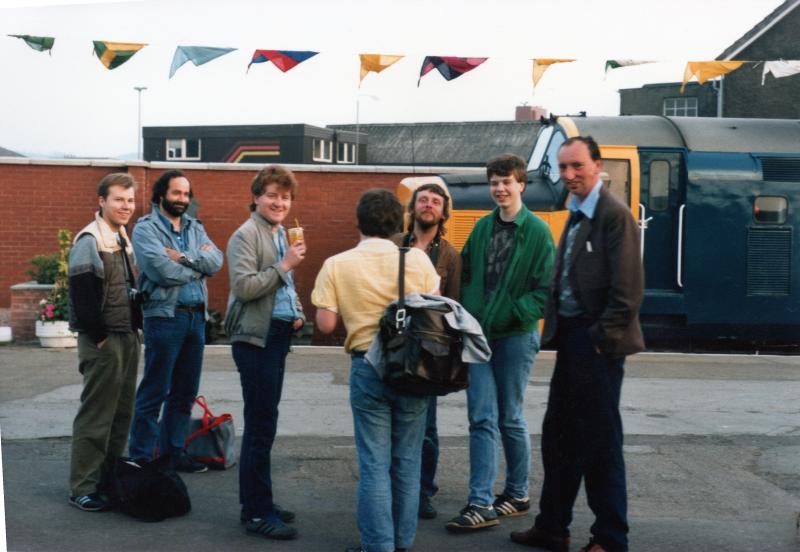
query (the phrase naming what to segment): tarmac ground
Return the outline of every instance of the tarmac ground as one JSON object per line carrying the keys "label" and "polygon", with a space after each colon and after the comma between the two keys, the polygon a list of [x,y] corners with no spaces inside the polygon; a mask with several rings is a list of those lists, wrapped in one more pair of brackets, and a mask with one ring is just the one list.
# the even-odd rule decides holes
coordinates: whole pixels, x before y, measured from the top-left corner
{"label": "tarmac ground", "polygon": [[[278,503],[297,512],[298,540],[286,542],[269,541],[246,535],[238,522],[238,468],[184,476],[193,503],[188,516],[148,524],[118,513],[85,513],[67,505],[67,485],[71,424],[78,406],[81,383],[75,351],[14,346],[0,348],[0,418],[7,545],[13,551],[212,551],[244,550],[340,551],[359,542],[354,510],[357,466],[347,391],[349,359],[340,349],[297,347],[289,357],[277,438],[273,451],[273,479]],[[800,405],[800,356],[756,356],[641,354],[628,359],[622,401],[628,483],[631,551],[800,551]],[[469,472],[466,403],[464,392],[440,398],[438,414],[442,447],[438,475],[440,491],[433,501],[440,514],[436,520],[420,520],[414,551],[527,550],[509,541],[508,532],[530,527],[534,514],[500,521],[502,526],[470,535],[450,535],[443,524],[465,504]],[[242,422],[241,391],[229,347],[207,347],[201,389],[215,413],[232,412],[239,435]],[[532,435],[531,494],[534,511],[541,486],[540,431],[554,355],[542,351],[530,376],[526,399],[526,414]],[[573,551],[587,542],[593,517],[581,492],[572,525]],[[502,490],[502,465],[496,489]]]}

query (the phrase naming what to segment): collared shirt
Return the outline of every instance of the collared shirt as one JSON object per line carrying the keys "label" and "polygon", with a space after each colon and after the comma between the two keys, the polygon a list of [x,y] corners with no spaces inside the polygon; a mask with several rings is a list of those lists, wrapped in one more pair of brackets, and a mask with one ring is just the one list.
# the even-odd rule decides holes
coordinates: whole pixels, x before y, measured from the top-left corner
{"label": "collared shirt", "polygon": [[[300,318],[296,306],[297,296],[294,284],[293,275],[293,271],[288,271],[287,276],[290,284],[278,287],[275,294],[272,318],[281,320],[292,321]],[[278,252],[278,261],[281,261],[285,256],[288,247],[287,242],[285,229],[280,225],[278,231],[273,233],[272,238]]]}
{"label": "collared shirt", "polygon": [[[201,280],[197,279],[186,283],[180,287],[178,297],[177,304],[187,306],[204,305],[204,297]],[[173,238],[177,250],[191,257],[188,251],[187,246],[187,227],[185,218],[181,215],[180,220],[180,231],[175,231],[172,222],[162,213],[160,209],[153,209],[166,229]]]}
{"label": "collared shirt", "polygon": [[[326,259],[317,277],[310,299],[315,306],[336,312],[340,315],[347,331],[345,351],[366,351],[379,328],[379,322],[387,306],[398,298],[398,285],[399,249],[391,240],[379,238],[365,238],[356,247]],[[419,248],[411,248],[405,256],[405,293],[438,293],[440,279],[427,255]]]}
{"label": "collared shirt", "polygon": [[598,181],[583,201],[573,194],[567,206],[571,213],[571,220],[577,217],[578,221],[570,224],[565,236],[566,241],[563,258],[561,264],[561,272],[559,276],[559,301],[558,312],[560,316],[569,318],[579,316],[585,313],[577,299],[569,283],[569,260],[571,256],[575,239],[583,218],[592,219],[598,202],[602,181]]}

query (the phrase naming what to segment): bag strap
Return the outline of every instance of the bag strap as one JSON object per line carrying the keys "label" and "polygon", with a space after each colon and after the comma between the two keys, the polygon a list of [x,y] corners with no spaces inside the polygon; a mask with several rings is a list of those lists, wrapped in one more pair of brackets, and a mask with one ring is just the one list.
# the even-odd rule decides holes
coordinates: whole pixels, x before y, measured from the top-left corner
{"label": "bag strap", "polygon": [[123,257],[125,267],[129,286],[129,290],[136,289],[136,287],[130,262],[127,251],[127,240],[120,234],[118,237],[118,243],[122,248],[121,252]]}
{"label": "bag strap", "polygon": [[395,327],[401,334],[406,325],[405,294],[404,278],[405,268],[405,254],[409,251],[409,247],[399,247],[399,265],[398,286],[399,294],[395,319]]}
{"label": "bag strap", "polygon": [[203,409],[204,413],[202,419],[203,426],[206,427],[209,425],[209,418],[214,417],[214,415],[209,408],[206,401],[205,396],[200,395],[195,398],[195,403]]}

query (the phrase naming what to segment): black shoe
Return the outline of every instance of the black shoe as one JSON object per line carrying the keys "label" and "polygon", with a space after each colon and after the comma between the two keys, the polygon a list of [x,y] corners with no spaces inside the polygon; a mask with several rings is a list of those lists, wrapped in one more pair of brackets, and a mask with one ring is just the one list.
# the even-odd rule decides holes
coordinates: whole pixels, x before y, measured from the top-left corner
{"label": "black shoe", "polygon": [[431,498],[424,494],[420,494],[419,509],[418,514],[419,518],[424,519],[433,519],[437,517],[437,511],[433,505],[432,506]]}
{"label": "black shoe", "polygon": [[497,515],[492,506],[485,507],[469,504],[460,511],[460,515],[453,518],[445,525],[448,531],[455,532],[469,532],[499,525]]}
{"label": "black shoe", "polygon": [[98,493],[91,493],[93,494],[78,496],[72,496],[68,499],[70,504],[82,510],[92,512],[99,512],[107,510],[109,506],[107,501],[103,499]]}
{"label": "black shoe", "polygon": [[539,529],[534,526],[526,531],[511,532],[510,536],[511,540],[516,543],[528,546],[540,548],[554,552],[569,552],[570,537],[561,537],[551,534]]}
{"label": "black shoe", "polygon": [[195,460],[191,457],[187,455],[184,455],[177,459],[174,466],[176,471],[186,473],[202,473],[208,471],[208,466]]}
{"label": "black shoe", "polygon": [[247,533],[269,539],[280,540],[290,540],[297,537],[297,530],[286,525],[276,517],[276,518],[269,520],[257,518],[249,520],[245,523],[245,529]]}
{"label": "black shoe", "polygon": [[528,497],[521,499],[514,498],[504,492],[503,494],[497,496],[493,506],[496,512],[499,517],[510,517],[523,515],[527,514],[530,507],[530,500]]}
{"label": "black shoe", "polygon": [[[291,511],[282,509],[279,505],[273,503],[273,508],[277,516],[281,521],[285,523],[289,523],[294,521],[296,517],[295,513]],[[240,513],[240,523],[245,524],[248,520],[243,509]]]}

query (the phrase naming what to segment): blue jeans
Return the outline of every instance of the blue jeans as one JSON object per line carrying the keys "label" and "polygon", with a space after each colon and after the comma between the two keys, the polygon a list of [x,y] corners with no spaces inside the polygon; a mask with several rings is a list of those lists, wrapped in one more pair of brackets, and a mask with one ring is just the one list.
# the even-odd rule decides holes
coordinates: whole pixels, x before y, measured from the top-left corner
{"label": "blue jeans", "polygon": [[469,420],[470,464],[469,503],[484,506],[492,505],[494,501],[493,489],[497,474],[499,441],[501,436],[507,466],[504,492],[515,498],[528,497],[528,477],[530,466],[530,436],[524,414],[523,402],[529,376],[539,345],[538,331],[493,340],[489,343],[492,353],[490,363],[469,364],[470,385],[467,391],[468,416]]}
{"label": "blue jeans", "polygon": [[270,325],[266,347],[260,347],[246,343],[236,342],[232,344],[232,354],[240,375],[244,405],[244,432],[242,440],[239,469],[239,496],[243,511],[247,519],[275,517],[273,502],[271,474],[271,451],[277,430],[278,406],[281,398],[285,369],[285,360],[289,350],[292,332],[292,322],[273,320]]}
{"label": "blue jeans", "polygon": [[134,417],[129,440],[129,453],[132,458],[140,460],[149,460],[155,457],[157,450],[160,455],[170,454],[176,459],[183,454],[192,407],[198,391],[205,343],[205,316],[203,311],[193,312],[176,310],[174,318],[150,317],[144,319],[145,362],[143,378],[139,385],[136,396]]}
{"label": "blue jeans", "polygon": [[535,521],[536,527],[555,535],[568,536],[573,506],[583,479],[589,506],[597,518],[590,531],[598,543],[610,552],[623,552],[627,550],[627,496],[624,460],[622,451],[623,437],[619,403],[624,371],[624,358],[612,358],[596,352],[588,332],[589,322],[579,321],[567,322],[559,318],[557,341],[557,357],[542,432],[542,452],[544,479],[540,501],[540,512]]}
{"label": "blue jeans", "polygon": [[437,396],[431,396],[428,400],[428,406],[423,444],[422,448],[421,471],[420,490],[422,495],[429,497],[433,497],[438,491],[438,487],[435,478],[438,463],[439,451],[439,446],[436,411],[437,407]]}
{"label": "blue jeans", "polygon": [[350,378],[350,399],[353,416],[359,468],[359,479],[357,493],[357,521],[361,536],[361,546],[368,552],[391,552],[398,548],[412,548],[417,525],[421,455],[428,399],[399,395],[385,386],[375,371],[363,358],[353,357]]}

